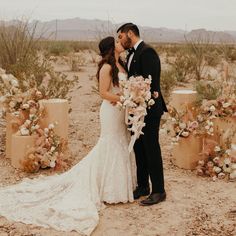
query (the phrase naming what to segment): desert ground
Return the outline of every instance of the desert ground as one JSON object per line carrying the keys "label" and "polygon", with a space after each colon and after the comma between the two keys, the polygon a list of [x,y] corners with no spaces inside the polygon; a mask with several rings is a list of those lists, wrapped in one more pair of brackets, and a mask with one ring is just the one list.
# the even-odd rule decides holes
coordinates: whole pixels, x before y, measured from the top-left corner
{"label": "desert ground", "polygon": [[[167,195],[166,201],[159,204],[148,207],[139,206],[139,200],[129,204],[108,205],[100,214],[100,220],[99,224],[92,234],[92,236],[114,236],[118,235],[133,236],[191,236],[195,235],[202,236],[231,236],[236,235],[236,183],[223,180],[218,180],[214,181],[210,178],[197,176],[195,172],[177,168],[172,162],[171,147],[171,137],[162,129],[160,133],[160,139],[164,164],[164,170]],[[69,134],[69,146],[71,153],[68,169],[72,166],[80,162],[93,147],[96,143],[99,137],[100,126],[99,123],[99,108],[102,101],[92,87],[96,85],[96,80],[94,76],[96,73],[96,64],[89,60],[78,72],[72,72],[66,63],[56,62],[54,64],[55,70],[63,72],[69,76],[79,75],[79,87],[74,89],[71,93],[72,97],[71,106]],[[80,235],[76,232],[63,232],[57,231],[51,228],[46,229],[41,227],[10,221],[3,217],[0,217],[0,236],[60,236],[64,235],[69,236],[73,236]],[[10,160],[5,158],[4,151],[4,126],[1,126],[0,131],[1,136],[0,157],[0,186],[6,186],[19,182],[25,177],[35,178],[40,174],[50,175],[54,173],[52,170],[43,170],[36,174],[29,174],[13,168],[10,164]]]}

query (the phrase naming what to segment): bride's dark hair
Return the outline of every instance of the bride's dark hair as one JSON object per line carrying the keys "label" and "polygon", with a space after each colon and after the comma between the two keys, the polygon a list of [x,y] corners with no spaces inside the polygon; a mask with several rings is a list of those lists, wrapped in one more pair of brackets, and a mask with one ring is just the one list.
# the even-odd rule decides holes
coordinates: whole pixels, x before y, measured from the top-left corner
{"label": "bride's dark hair", "polygon": [[110,36],[105,38],[100,41],[98,47],[99,45],[100,54],[102,58],[98,65],[97,75],[96,76],[99,81],[99,73],[101,69],[104,64],[108,64],[111,66],[111,70],[110,74],[112,78],[112,81],[115,86],[119,86],[118,72],[119,72],[117,65],[116,67],[115,50],[115,38]]}

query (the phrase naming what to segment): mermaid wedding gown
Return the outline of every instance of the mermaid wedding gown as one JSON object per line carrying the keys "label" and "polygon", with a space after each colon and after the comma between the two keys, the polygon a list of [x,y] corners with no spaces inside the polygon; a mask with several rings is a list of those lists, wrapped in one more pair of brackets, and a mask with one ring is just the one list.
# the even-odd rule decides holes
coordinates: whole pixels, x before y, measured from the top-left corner
{"label": "mermaid wedding gown", "polygon": [[[56,174],[53,176],[44,176],[34,179],[25,179],[18,184],[0,188],[0,215],[5,217],[10,220],[19,221],[28,224],[32,224],[45,227],[50,227],[64,231],[70,231],[74,230],[85,235],[90,235],[99,221],[99,211],[105,206],[102,202],[111,203],[124,203],[133,201],[133,188],[135,185],[135,168],[133,155],[128,154],[128,147],[129,139],[126,126],[124,122],[124,111],[110,104],[109,101],[103,100],[100,110],[101,133],[98,141],[96,145],[85,158],[68,171],[60,175]],[[126,75],[119,72],[119,79],[125,79]],[[119,88],[111,87],[112,92],[118,92]]]}

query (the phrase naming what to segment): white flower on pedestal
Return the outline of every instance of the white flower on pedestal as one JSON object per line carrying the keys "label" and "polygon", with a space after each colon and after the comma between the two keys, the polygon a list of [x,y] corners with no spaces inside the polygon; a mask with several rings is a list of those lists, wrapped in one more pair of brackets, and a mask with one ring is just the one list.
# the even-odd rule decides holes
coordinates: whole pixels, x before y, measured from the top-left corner
{"label": "white flower on pedestal", "polygon": [[180,123],[179,125],[180,129],[185,129],[187,127],[186,123]]}
{"label": "white flower on pedestal", "polygon": [[50,163],[50,167],[53,168],[57,165],[56,164],[55,161],[51,161]]}
{"label": "white flower on pedestal", "polygon": [[52,124],[49,124],[48,129],[50,130],[55,128],[54,124],[50,123]]}
{"label": "white flower on pedestal", "polygon": [[29,104],[26,103],[22,105],[22,108],[25,109],[29,109],[30,105],[29,107]]}
{"label": "white flower on pedestal", "polygon": [[222,172],[218,174],[218,178],[221,179],[225,178],[225,174]]}
{"label": "white flower on pedestal", "polygon": [[29,130],[26,128],[24,127],[23,126],[20,130],[21,135],[24,136],[28,136],[29,134]]}
{"label": "white flower on pedestal", "polygon": [[228,102],[224,103],[223,104],[223,108],[226,108],[232,105]]}
{"label": "white flower on pedestal", "polygon": [[219,167],[215,166],[214,165],[213,170],[214,172],[218,174],[223,170]]}
{"label": "white flower on pedestal", "polygon": [[209,111],[214,112],[216,109],[214,105],[212,105],[209,109]]}
{"label": "white flower on pedestal", "polygon": [[44,133],[47,134],[48,134],[49,130],[48,128],[44,128]]}
{"label": "white flower on pedestal", "polygon": [[231,173],[230,174],[230,179],[232,180],[236,180],[236,170],[235,170]]}
{"label": "white flower on pedestal", "polygon": [[218,146],[215,146],[214,151],[216,152],[220,152],[221,150],[222,149]]}
{"label": "white flower on pedestal", "polygon": [[223,168],[224,172],[229,173],[231,173],[232,169],[231,166],[231,162],[230,158],[225,158]]}

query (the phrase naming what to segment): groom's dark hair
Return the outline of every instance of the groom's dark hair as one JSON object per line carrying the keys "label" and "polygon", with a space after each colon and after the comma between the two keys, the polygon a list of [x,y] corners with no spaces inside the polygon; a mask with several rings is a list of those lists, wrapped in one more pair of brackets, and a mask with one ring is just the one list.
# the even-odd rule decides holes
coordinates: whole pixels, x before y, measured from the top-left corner
{"label": "groom's dark hair", "polygon": [[140,35],[139,30],[137,26],[138,25],[136,25],[132,23],[127,23],[125,24],[124,24],[117,29],[117,34],[120,30],[122,34],[123,33],[126,33],[130,30],[137,36],[139,37]]}

